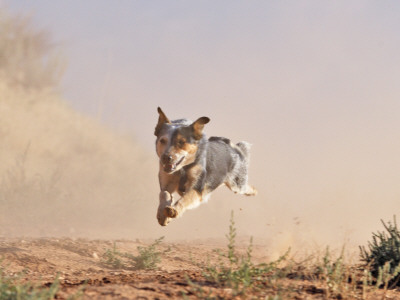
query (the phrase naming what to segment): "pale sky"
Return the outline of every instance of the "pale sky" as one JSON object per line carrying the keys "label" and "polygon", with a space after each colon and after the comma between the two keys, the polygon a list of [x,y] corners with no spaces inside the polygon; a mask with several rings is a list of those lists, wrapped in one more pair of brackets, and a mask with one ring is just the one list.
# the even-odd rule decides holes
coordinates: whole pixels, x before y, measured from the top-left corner
{"label": "pale sky", "polygon": [[[365,228],[368,233],[379,225],[379,218],[390,219],[400,208],[400,1],[97,1],[14,0],[2,2],[13,11],[32,12],[36,24],[51,31],[69,61],[62,88],[66,100],[78,110],[101,118],[105,123],[134,134],[142,145],[153,151],[153,130],[157,119],[156,108],[160,105],[170,119],[186,117],[192,120],[204,115],[212,119],[206,127],[208,134],[226,136],[235,141],[246,140],[254,145],[250,178],[260,190],[260,201],[268,202],[268,210],[287,215],[288,219],[299,215],[307,219],[339,225],[350,231]],[[333,226],[325,232],[336,231]]]}
{"label": "pale sky", "polygon": [[[293,137],[308,138],[307,130],[319,128],[318,138],[328,130],[332,132],[331,123],[367,117],[379,110],[388,115],[398,105],[400,62],[400,4],[395,1],[338,1],[326,3],[318,1],[163,1],[28,1],[18,0],[3,2],[14,11],[32,12],[38,26],[49,29],[60,44],[69,62],[63,88],[67,100],[80,110],[94,114],[101,114],[102,118],[113,125],[134,131],[141,138],[147,136],[142,129],[153,126],[155,109],[159,104],[174,117],[196,118],[200,114],[214,115],[217,122],[221,122],[221,115],[233,114],[230,120],[239,119],[251,127],[252,122],[273,134],[278,129]],[[239,128],[240,135],[248,136],[248,132]]]}

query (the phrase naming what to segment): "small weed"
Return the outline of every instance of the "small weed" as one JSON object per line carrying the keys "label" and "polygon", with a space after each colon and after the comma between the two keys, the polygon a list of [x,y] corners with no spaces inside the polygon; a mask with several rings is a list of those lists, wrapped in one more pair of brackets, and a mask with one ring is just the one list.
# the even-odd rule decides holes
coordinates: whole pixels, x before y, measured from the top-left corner
{"label": "small weed", "polygon": [[400,277],[398,276],[400,272],[400,265],[396,266],[395,268],[391,268],[391,266],[390,262],[386,262],[383,267],[379,267],[378,275],[377,278],[376,283],[376,287],[383,287],[384,290],[387,290],[388,288],[392,288],[397,285],[398,282]]}
{"label": "small weed", "polygon": [[138,246],[137,248],[139,252],[139,256],[136,256],[126,253],[125,256],[129,261],[131,265],[133,265],[134,269],[156,269],[158,264],[161,262],[161,255],[167,251],[162,252],[157,250],[157,248],[161,243],[164,237],[160,237],[154,241],[150,246],[144,247]]}
{"label": "small weed", "polygon": [[28,282],[24,282],[20,277],[10,277],[4,274],[4,270],[0,270],[0,299],[10,300],[31,299],[41,300],[54,299],[56,294],[59,289],[59,280],[57,279],[48,287],[41,287],[32,283]]}
{"label": "small weed", "polygon": [[107,249],[102,258],[102,263],[107,266],[115,269],[119,269],[124,267],[124,264],[120,257],[123,257],[123,253],[117,251],[116,247],[116,243],[114,241],[113,248],[111,249]]}
{"label": "small weed", "polygon": [[366,299],[367,297],[368,292],[370,291],[370,287],[371,287],[373,283],[372,280],[372,276],[370,271],[367,268],[363,270],[362,283],[362,299]]}
{"label": "small weed", "polygon": [[339,256],[335,259],[333,259],[328,246],[327,246],[324,257],[322,259],[322,263],[317,265],[316,275],[325,282],[326,286],[326,293],[328,297],[333,294],[341,293],[343,287],[343,283],[348,279],[347,275],[347,270],[343,262],[344,258],[344,246]]}
{"label": "small weed", "polygon": [[170,250],[160,251],[157,248],[161,243],[164,237],[160,237],[154,241],[150,246],[144,247],[138,246],[137,248],[140,255],[133,255],[129,253],[117,251],[116,244],[114,241],[113,249],[107,249],[105,253],[103,254],[102,263],[107,266],[116,269],[132,269],[137,270],[148,269],[156,269],[158,264],[161,262],[161,255]]}
{"label": "small weed", "polygon": [[[228,240],[227,251],[224,253],[220,251],[216,251],[219,256],[217,265],[212,265],[208,263],[203,274],[206,280],[217,287],[232,289],[232,296],[246,296],[246,291],[253,290],[259,290],[267,284],[282,275],[281,270],[278,269],[278,265],[287,258],[289,251],[288,251],[276,261],[270,263],[256,264],[252,263],[253,240],[251,238],[245,255],[240,256],[236,251],[236,231],[233,212],[232,211],[230,221],[229,232],[226,236]],[[199,285],[188,280],[188,284],[192,287],[192,292],[199,297],[204,297],[204,289]],[[207,298],[211,298],[211,295],[207,295]]]}

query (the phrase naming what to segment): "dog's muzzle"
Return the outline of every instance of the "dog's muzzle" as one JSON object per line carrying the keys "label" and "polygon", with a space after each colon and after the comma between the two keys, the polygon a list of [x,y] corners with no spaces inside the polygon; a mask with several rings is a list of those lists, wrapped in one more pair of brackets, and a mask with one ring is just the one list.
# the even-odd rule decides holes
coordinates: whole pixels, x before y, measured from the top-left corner
{"label": "dog's muzzle", "polygon": [[176,162],[174,162],[174,160],[172,156],[170,155],[166,155],[164,154],[161,159],[162,164],[165,172],[168,173],[173,173],[182,162],[184,160],[184,156],[183,156]]}

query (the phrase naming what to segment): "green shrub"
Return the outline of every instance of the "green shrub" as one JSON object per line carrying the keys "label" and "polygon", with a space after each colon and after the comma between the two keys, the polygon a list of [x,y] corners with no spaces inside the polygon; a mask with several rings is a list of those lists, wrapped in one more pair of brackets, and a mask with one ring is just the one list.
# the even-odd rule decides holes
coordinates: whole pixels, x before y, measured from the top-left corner
{"label": "green shrub", "polygon": [[120,252],[116,249],[116,244],[114,241],[113,248],[114,249],[107,249],[103,255],[102,258],[102,263],[110,268],[119,269],[124,267],[124,264],[121,258],[124,254]]}
{"label": "green shrub", "polygon": [[116,269],[132,269],[136,270],[145,269],[156,269],[158,264],[161,262],[161,255],[170,250],[160,251],[159,252],[158,247],[161,243],[164,237],[160,237],[154,241],[151,245],[144,247],[138,246],[137,248],[140,255],[133,255],[129,253],[125,252],[121,252],[116,249],[116,244],[114,243],[113,249],[107,249],[102,258],[102,263],[107,266]]}
{"label": "green shrub", "polygon": [[164,237],[160,237],[154,241],[150,246],[144,247],[138,246],[139,255],[135,256],[130,254],[125,254],[125,257],[127,257],[132,265],[133,265],[134,269],[156,269],[158,264],[161,262],[161,255],[165,252],[158,251],[157,248],[162,241]]}
{"label": "green shrub", "polygon": [[54,299],[59,288],[59,282],[57,278],[49,287],[41,287],[35,284],[25,281],[18,277],[10,277],[4,274],[5,273],[0,269],[0,299],[9,300],[23,300],[28,299],[43,300]]}
{"label": "green shrub", "polygon": [[386,285],[399,285],[399,281],[400,277],[399,273],[400,259],[400,232],[397,226],[396,217],[395,215],[392,222],[385,223],[382,219],[381,221],[386,231],[378,231],[377,233],[373,233],[372,241],[368,242],[368,250],[364,246],[360,246],[360,253],[361,259],[370,269],[372,275],[376,278],[378,282],[382,281],[381,283]]}

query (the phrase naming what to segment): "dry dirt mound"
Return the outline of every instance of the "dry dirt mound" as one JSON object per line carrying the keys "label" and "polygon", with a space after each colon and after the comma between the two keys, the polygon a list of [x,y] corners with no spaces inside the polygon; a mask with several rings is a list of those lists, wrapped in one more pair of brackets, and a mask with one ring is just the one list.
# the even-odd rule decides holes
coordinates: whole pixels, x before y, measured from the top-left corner
{"label": "dry dirt mound", "polygon": [[[142,215],[155,215],[157,201],[150,202],[145,200],[151,197],[147,191],[156,188],[156,181],[144,180],[142,178],[155,178],[154,160],[137,145],[132,137],[120,135],[101,125],[97,121],[76,112],[67,106],[58,95],[50,90],[28,90],[18,87],[13,87],[0,79],[0,154],[2,161],[0,168],[0,236],[79,236],[112,237],[130,236],[137,225],[152,221]],[[121,233],[115,236],[115,232]]]}

